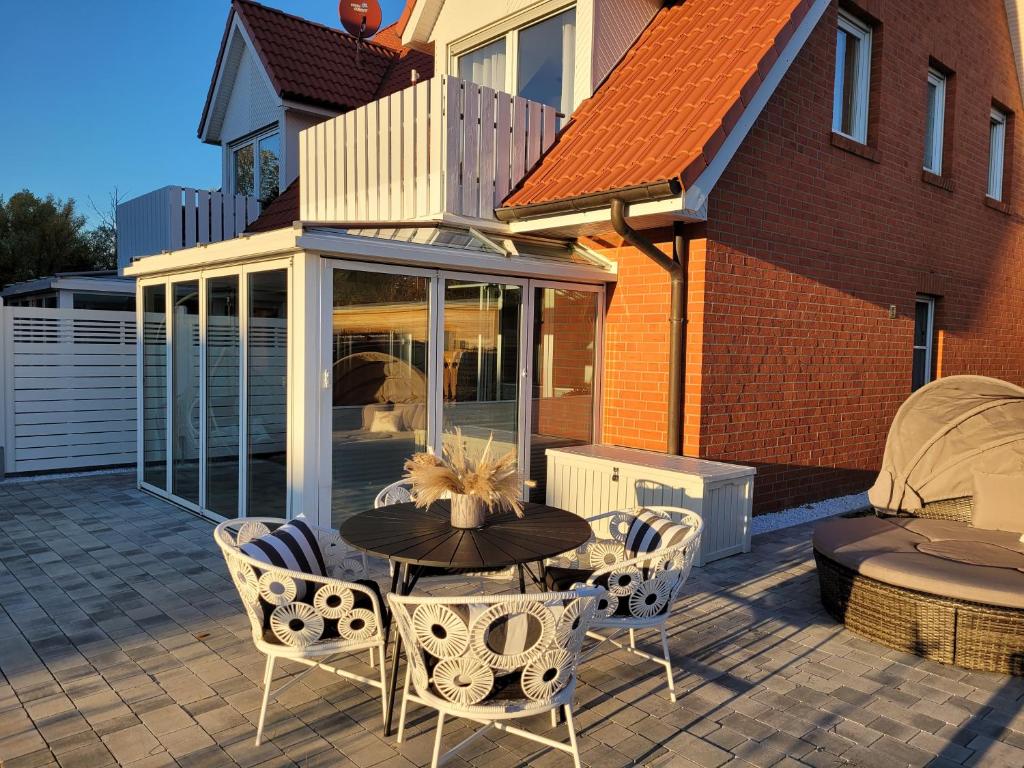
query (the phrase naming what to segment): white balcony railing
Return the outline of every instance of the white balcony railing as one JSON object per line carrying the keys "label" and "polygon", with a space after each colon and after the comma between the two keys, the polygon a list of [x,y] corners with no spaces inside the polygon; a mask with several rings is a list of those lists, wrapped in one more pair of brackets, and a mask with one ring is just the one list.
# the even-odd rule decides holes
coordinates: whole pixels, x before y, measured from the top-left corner
{"label": "white balcony railing", "polygon": [[494,210],[554,141],[559,115],[554,108],[449,76],[433,78],[303,131],[300,135],[300,215],[303,221],[337,222],[434,220],[449,215],[492,220]]}
{"label": "white balcony railing", "polygon": [[118,253],[118,264],[120,268],[127,266],[133,258],[230,239],[240,234],[259,215],[260,207],[255,197],[174,186],[167,186],[119,204],[116,213]]}

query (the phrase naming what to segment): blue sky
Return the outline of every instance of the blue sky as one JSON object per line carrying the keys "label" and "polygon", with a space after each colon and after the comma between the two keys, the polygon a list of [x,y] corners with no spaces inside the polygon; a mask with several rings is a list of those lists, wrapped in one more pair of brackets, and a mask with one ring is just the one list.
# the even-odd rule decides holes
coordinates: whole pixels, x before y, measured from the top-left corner
{"label": "blue sky", "polygon": [[[21,189],[77,200],[80,210],[95,221],[88,199],[103,207],[115,185],[128,198],[171,183],[211,189],[220,185],[217,149],[198,142],[196,131],[229,7],[228,0],[2,0],[0,32],[0,195],[7,197]],[[265,4],[337,27],[337,0],[266,0]],[[385,24],[397,19],[403,0],[382,0]]]}

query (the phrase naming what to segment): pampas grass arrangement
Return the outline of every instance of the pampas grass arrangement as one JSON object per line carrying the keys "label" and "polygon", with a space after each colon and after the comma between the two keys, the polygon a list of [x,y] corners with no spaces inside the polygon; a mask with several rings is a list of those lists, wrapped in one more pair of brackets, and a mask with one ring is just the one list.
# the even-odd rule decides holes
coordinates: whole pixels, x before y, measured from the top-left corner
{"label": "pampas grass arrangement", "polygon": [[524,481],[518,470],[515,451],[511,451],[497,458],[492,457],[493,433],[489,436],[486,446],[478,459],[468,456],[461,429],[455,428],[455,439],[445,444],[442,458],[430,453],[417,453],[404,463],[405,477],[410,483],[416,506],[425,507],[443,498],[450,497],[452,501],[452,524],[457,527],[471,528],[482,525],[486,514],[509,509],[522,519],[524,508],[520,496]]}

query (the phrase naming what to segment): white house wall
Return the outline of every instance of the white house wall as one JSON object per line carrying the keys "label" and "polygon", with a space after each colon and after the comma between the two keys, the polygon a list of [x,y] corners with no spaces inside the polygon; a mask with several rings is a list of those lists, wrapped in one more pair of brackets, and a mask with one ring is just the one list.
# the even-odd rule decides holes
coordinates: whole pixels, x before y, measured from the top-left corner
{"label": "white house wall", "polygon": [[223,143],[227,144],[279,120],[281,115],[281,106],[275,93],[268,87],[265,76],[255,55],[246,47],[242,51],[237,72],[225,112],[221,133]]}
{"label": "white house wall", "polygon": [[298,176],[300,171],[299,138],[300,132],[330,118],[326,115],[314,115],[289,109],[285,113],[285,128],[281,159],[282,169],[281,177],[282,183],[282,190]]}
{"label": "white house wall", "polygon": [[594,43],[592,53],[590,94],[603,80],[654,17],[661,5],[660,0],[593,0],[593,35]]}

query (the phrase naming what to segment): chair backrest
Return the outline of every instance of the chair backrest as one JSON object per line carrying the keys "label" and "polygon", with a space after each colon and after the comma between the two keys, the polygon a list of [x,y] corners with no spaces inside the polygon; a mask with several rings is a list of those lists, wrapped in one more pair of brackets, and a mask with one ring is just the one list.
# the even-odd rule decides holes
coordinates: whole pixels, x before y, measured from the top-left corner
{"label": "chair backrest", "polygon": [[572,696],[582,643],[594,617],[598,599],[605,595],[600,587],[584,587],[573,591],[491,596],[442,597],[402,597],[389,593],[388,598],[409,659],[412,681],[419,696],[443,710],[457,710],[475,706],[489,706],[511,709],[561,704]]}
{"label": "chair backrest", "polygon": [[242,518],[223,521],[214,529],[214,537],[225,559],[227,568],[249,618],[254,639],[301,649],[323,639],[337,639],[362,643],[381,632],[380,608],[371,588],[353,581],[366,576],[363,555],[347,546],[336,531],[310,526],[324,564],[325,576],[279,566],[246,554],[241,547],[269,535],[287,524],[287,520],[271,518]]}
{"label": "chair backrest", "polygon": [[615,511],[596,516],[591,522],[593,531],[592,539],[575,553],[579,566],[594,569],[590,582],[607,585],[609,600],[598,607],[601,618],[615,617],[649,619],[667,614],[689,576],[700,547],[703,525],[701,516],[681,508],[666,506],[649,506],[630,510]]}
{"label": "chair backrest", "polygon": [[409,502],[413,501],[410,482],[406,480],[399,480],[384,487],[377,495],[374,501],[374,508],[377,509],[389,505]]}

